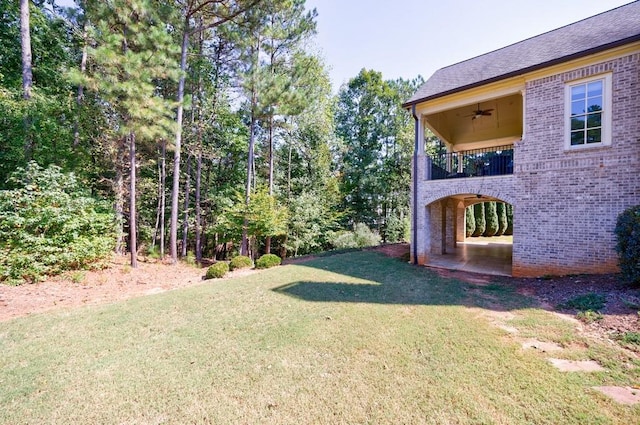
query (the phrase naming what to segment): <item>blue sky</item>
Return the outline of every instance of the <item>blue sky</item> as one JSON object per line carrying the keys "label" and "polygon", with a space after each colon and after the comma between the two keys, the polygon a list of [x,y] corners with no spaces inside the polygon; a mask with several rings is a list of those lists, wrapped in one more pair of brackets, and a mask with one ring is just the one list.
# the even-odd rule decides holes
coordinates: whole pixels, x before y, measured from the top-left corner
{"label": "blue sky", "polygon": [[403,78],[408,79],[421,75],[426,79],[440,68],[502,47],[628,3],[630,0],[370,0],[307,0],[308,7],[318,10],[318,32],[316,45],[331,70],[330,74],[335,91],[363,68],[380,71],[385,79]]}
{"label": "blue sky", "polygon": [[[426,79],[440,68],[505,46],[631,2],[630,0],[307,0],[307,7],[318,10],[318,32],[315,43],[317,50],[324,58],[329,69],[334,91],[364,68],[380,71],[385,79],[403,78],[408,79],[421,75]],[[57,5],[72,5],[74,0],[56,0]]]}

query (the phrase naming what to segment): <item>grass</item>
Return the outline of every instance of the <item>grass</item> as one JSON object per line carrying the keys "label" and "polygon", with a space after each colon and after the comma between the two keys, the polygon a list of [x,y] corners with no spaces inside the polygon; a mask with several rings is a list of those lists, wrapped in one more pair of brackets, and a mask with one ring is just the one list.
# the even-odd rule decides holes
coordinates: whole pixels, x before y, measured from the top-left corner
{"label": "grass", "polygon": [[[266,423],[291,424],[332,423],[583,424],[637,423],[640,407],[621,406],[588,388],[595,385],[629,384],[640,381],[640,364],[617,349],[586,342],[573,333],[573,327],[522,298],[504,283],[493,283],[485,287],[439,277],[430,271],[370,252],[356,252],[319,258],[301,265],[283,266],[252,275],[112,304],[37,315],[0,324],[0,424],[58,423],[71,424],[123,423],[142,424],[222,423]],[[573,357],[593,357],[609,367],[609,372],[590,374],[558,373],[539,352],[521,350],[519,340],[486,321],[486,315],[505,311],[516,316],[509,322],[525,336],[532,335],[565,343]]]}
{"label": "grass", "polygon": [[573,309],[584,312],[587,311],[597,311],[601,309],[605,306],[606,302],[606,297],[602,294],[592,293],[580,295],[573,298],[558,306],[564,309]]}

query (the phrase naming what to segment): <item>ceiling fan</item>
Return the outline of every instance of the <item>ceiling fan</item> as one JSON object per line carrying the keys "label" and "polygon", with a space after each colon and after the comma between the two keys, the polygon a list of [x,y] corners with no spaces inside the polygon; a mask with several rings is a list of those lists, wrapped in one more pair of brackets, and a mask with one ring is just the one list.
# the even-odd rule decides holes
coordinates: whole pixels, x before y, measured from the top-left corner
{"label": "ceiling fan", "polygon": [[479,103],[477,109],[473,111],[473,114],[465,116],[468,117],[472,117],[472,121],[480,117],[485,116],[492,116],[491,111],[495,110],[493,109],[480,109],[480,105]]}

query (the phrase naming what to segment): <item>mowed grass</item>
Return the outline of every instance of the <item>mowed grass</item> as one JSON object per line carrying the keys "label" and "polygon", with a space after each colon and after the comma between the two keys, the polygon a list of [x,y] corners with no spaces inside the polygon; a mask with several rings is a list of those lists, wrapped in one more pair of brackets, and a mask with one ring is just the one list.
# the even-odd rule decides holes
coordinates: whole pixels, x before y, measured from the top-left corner
{"label": "mowed grass", "polygon": [[[109,305],[48,313],[0,323],[0,422],[8,424],[236,424],[381,424],[638,424],[640,408],[621,405],[590,389],[593,385],[637,384],[640,364],[615,348],[589,344],[573,333],[572,327],[514,293],[503,281],[483,287],[437,276],[433,273],[372,252],[355,252],[317,259],[301,265],[288,265],[236,279],[208,282],[198,286]],[[539,327],[544,338],[566,344],[573,357],[596,355],[611,371],[587,374],[558,372],[540,353],[522,349],[516,337],[491,324],[486,314],[507,312],[516,316],[513,320],[529,338]]]}

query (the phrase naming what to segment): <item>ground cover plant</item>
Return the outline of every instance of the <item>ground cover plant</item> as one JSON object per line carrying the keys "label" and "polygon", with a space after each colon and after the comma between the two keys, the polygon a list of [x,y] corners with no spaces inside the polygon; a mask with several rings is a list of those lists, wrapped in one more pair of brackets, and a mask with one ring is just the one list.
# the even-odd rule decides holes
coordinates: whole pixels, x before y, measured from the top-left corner
{"label": "ground cover plant", "polygon": [[[504,281],[471,284],[371,252],[351,252],[271,269],[246,276],[106,305],[36,315],[0,323],[0,423],[372,423],[625,424],[637,422],[640,408],[620,405],[590,388],[597,385],[632,385],[640,379],[638,360],[615,347],[583,339],[575,333],[575,325],[536,307],[530,299],[524,298]],[[519,337],[538,337],[565,346],[567,358],[597,360],[608,370],[589,374],[566,374],[552,367],[541,352],[523,350],[518,338],[491,323],[498,318],[519,329]]]}

